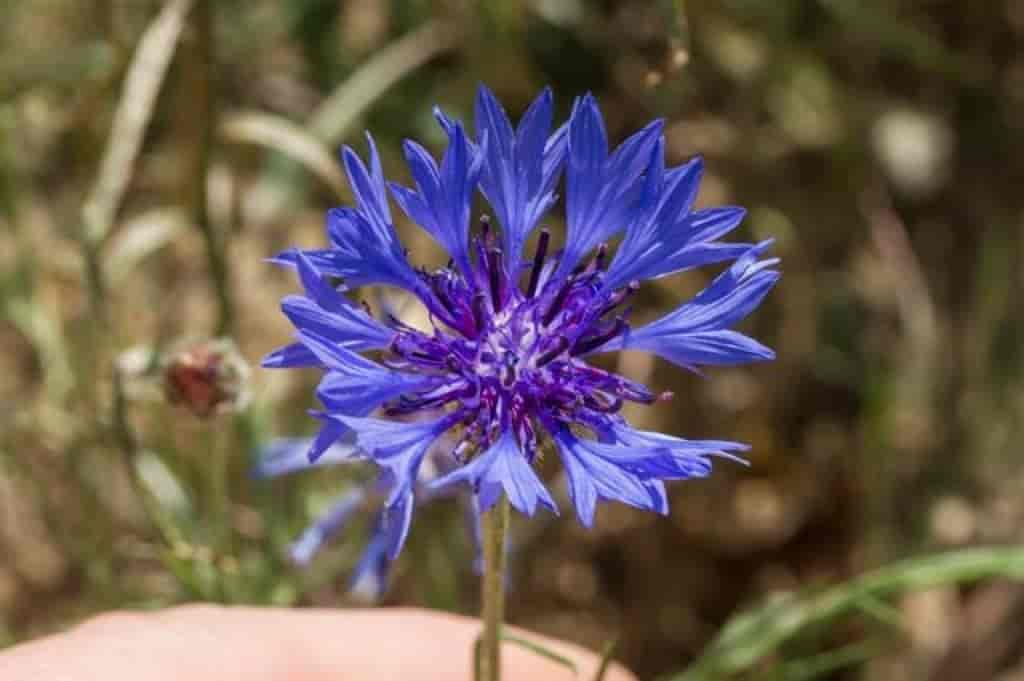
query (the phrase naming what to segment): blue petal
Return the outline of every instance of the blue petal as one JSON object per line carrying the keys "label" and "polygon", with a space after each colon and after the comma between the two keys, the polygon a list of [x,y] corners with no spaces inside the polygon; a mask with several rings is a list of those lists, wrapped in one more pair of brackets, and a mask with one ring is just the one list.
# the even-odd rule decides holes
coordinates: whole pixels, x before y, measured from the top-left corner
{"label": "blue petal", "polygon": [[473,566],[474,572],[480,575],[483,571],[483,532],[479,506],[476,497],[474,496],[468,499],[468,503],[464,504],[463,512],[467,530],[469,534],[470,540],[474,553]]}
{"label": "blue petal", "polygon": [[261,366],[265,368],[306,368],[323,366],[320,361],[305,345],[300,343],[293,343],[277,349],[268,354],[261,362]]}
{"label": "blue petal", "polygon": [[394,234],[391,215],[387,200],[382,169],[378,153],[372,135],[367,134],[372,170],[368,172],[365,165],[356,153],[349,147],[344,147],[342,153],[345,169],[352,189],[363,215],[382,239],[390,239]]}
{"label": "blue petal", "polygon": [[338,344],[334,343],[324,336],[313,331],[299,331],[297,335],[300,342],[313,352],[325,367],[346,376],[367,376],[394,373],[382,366]]}
{"label": "blue petal", "polygon": [[684,479],[707,476],[711,470],[711,457],[721,457],[745,464],[746,461],[734,453],[748,450],[750,446],[735,442],[711,440],[689,440],[651,431],[636,430],[624,423],[613,425],[613,432],[618,442],[627,447],[654,447],[668,449],[678,468],[677,474],[660,476],[664,479]]}
{"label": "blue petal", "polygon": [[660,515],[668,515],[670,511],[666,489],[663,480],[647,480],[644,485],[648,492],[651,502],[651,510]]}
{"label": "blue petal", "polygon": [[415,502],[414,493],[410,490],[400,491],[396,497],[390,498],[383,514],[383,526],[386,538],[386,554],[390,560],[394,560],[399,554],[409,534]]}
{"label": "blue petal", "polygon": [[429,152],[409,139],[402,146],[416,186],[416,191],[393,184],[389,185],[396,200],[409,217],[426,229],[439,244],[446,249],[464,273],[470,272],[469,243],[469,219],[473,195],[481,171],[482,155],[472,151],[461,124],[452,123],[449,144],[439,168]]}
{"label": "blue petal", "polygon": [[542,184],[541,195],[551,195],[560,176],[568,154],[568,135],[569,127],[568,123],[564,123],[549,137],[545,144],[544,151],[544,159],[542,167]]}
{"label": "blue petal", "polygon": [[609,158],[606,132],[600,112],[592,95],[586,95],[576,106],[569,122],[567,176],[567,232],[566,245],[554,279],[559,279],[568,274],[581,257],[633,221],[643,177],[653,151],[661,138],[663,121],[655,121],[629,138]]}
{"label": "blue petal", "polygon": [[515,209],[506,202],[515,198],[512,186],[515,179],[512,175],[515,161],[515,135],[510,120],[501,104],[487,87],[481,84],[478,89],[475,105],[475,122],[478,139],[486,136],[489,142],[488,149],[483,168],[483,176],[487,178],[487,184],[495,189],[493,200],[489,200],[501,217],[508,208]]}
{"label": "blue petal", "polygon": [[305,256],[298,254],[297,263],[301,279],[307,286],[307,297],[294,295],[286,296],[282,302],[282,310],[299,330],[313,332],[333,342],[354,350],[365,350],[382,348],[389,344],[394,332],[375,320],[361,308],[352,304],[339,293],[326,285],[317,286],[314,282],[323,283],[319,274]]}
{"label": "blue petal", "polygon": [[419,293],[423,284],[408,261],[392,225],[376,226],[363,214],[350,208],[341,207],[328,210],[326,217],[327,229],[333,248],[326,252],[316,252],[320,259],[317,263],[325,273],[343,277],[348,284],[354,287],[377,283],[389,284]]}
{"label": "blue petal", "polygon": [[411,518],[415,485],[423,459],[438,436],[453,425],[457,420],[450,413],[434,421],[416,422],[402,422],[371,418],[360,418],[341,415],[330,416],[355,431],[357,442],[385,472],[391,490],[386,503],[387,514],[386,518],[389,536],[389,556],[392,560],[397,556],[407,535]]}
{"label": "blue petal", "polygon": [[523,115],[517,127],[515,145],[515,154],[520,170],[524,175],[521,179],[528,191],[522,197],[524,209],[526,203],[533,200],[529,195],[534,193],[544,184],[544,152],[547,145],[553,114],[553,96],[550,88],[545,88]]}
{"label": "blue petal", "polygon": [[349,437],[329,448],[315,462],[311,462],[308,454],[315,442],[315,438],[278,438],[270,442],[261,450],[258,461],[252,473],[255,478],[271,478],[320,466],[361,459],[361,451],[356,447],[354,434],[349,433]]}
{"label": "blue petal", "polygon": [[[317,389],[317,396],[330,413],[340,413],[355,416],[365,416],[384,403],[405,393],[428,388],[439,379],[421,374],[405,374],[386,368],[347,349],[343,344],[351,340],[338,342],[323,334],[324,324],[308,325],[298,335],[303,348],[315,359],[314,365],[329,369]],[[318,414],[324,423],[319,433],[310,446],[308,453],[309,460],[316,462],[347,430],[347,426],[322,414]],[[327,327],[326,331],[332,331],[334,327]]]}
{"label": "blue petal", "polygon": [[648,279],[655,279],[706,265],[732,260],[742,256],[752,245],[748,243],[723,243],[719,242],[705,243],[698,243],[694,242],[677,250],[668,252],[658,263],[639,274],[639,278]]}
{"label": "blue petal", "polygon": [[345,526],[354,513],[362,508],[366,497],[365,492],[359,487],[346,492],[330,507],[328,511],[302,533],[298,539],[291,545],[289,554],[293,562],[302,566],[307,565],[321,548],[343,530]]}
{"label": "blue petal", "polygon": [[279,254],[273,261],[290,266],[296,266],[300,254],[304,255],[321,271],[329,275],[343,277],[350,287],[376,283],[390,284],[410,290],[422,296],[424,292],[422,282],[408,263],[394,228],[388,203],[384,179],[378,152],[371,136],[367,135],[371,165],[370,170],[350,147],[343,148],[342,156],[347,175],[359,208],[335,208],[327,212],[327,231],[333,245],[332,249],[301,251],[295,249]]}
{"label": "blue petal", "polygon": [[318,306],[331,313],[338,314],[344,314],[351,305],[350,301],[341,294],[332,286],[328,283],[307,257],[300,253],[296,257],[296,263],[300,280],[307,297]]}
{"label": "blue petal", "polygon": [[733,206],[725,206],[694,211],[686,217],[685,229],[693,233],[690,241],[697,242],[711,241],[725,235],[737,227],[746,215],[745,209]]}
{"label": "blue petal", "polygon": [[[648,164],[650,156],[658,142],[663,139],[664,120],[656,119],[643,128],[626,139],[616,150],[609,159],[605,173],[610,178],[622,180],[635,183],[639,181]],[[622,187],[613,187],[617,191],[622,192]]]}
{"label": "blue petal", "polygon": [[335,372],[325,375],[317,389],[317,397],[330,412],[359,416],[365,416],[382,404],[405,393],[421,389],[435,380],[431,377],[419,375],[413,376],[391,372],[385,369],[379,381],[370,375],[360,376],[348,376]]}
{"label": "blue petal", "polygon": [[[489,89],[481,84],[476,101],[475,119],[478,137],[487,141],[480,178],[481,190],[494,210],[501,225],[506,265],[511,273],[518,270],[524,245],[534,227],[555,201],[554,188],[564,162],[566,149],[564,129],[548,138],[552,120],[553,96],[547,87],[525,112],[515,132],[501,104]],[[450,132],[455,129],[449,125],[445,125]]]}
{"label": "blue petal", "polygon": [[646,349],[682,367],[737,365],[752,362],[773,360],[776,354],[769,348],[745,335],[734,331],[725,330],[657,338],[644,343]]}
{"label": "blue petal", "polygon": [[703,162],[699,157],[662,175],[663,143],[658,141],[651,156],[635,217],[605,276],[603,286],[605,290],[612,290],[635,280],[653,279],[701,266],[738,258],[751,248],[751,244],[722,244],[713,241],[737,227],[745,213],[741,208],[727,207],[690,212],[703,170]]}
{"label": "blue petal", "polygon": [[776,260],[756,261],[771,242],[765,242],[751,249],[693,299],[662,318],[617,338],[600,348],[601,352],[624,348],[646,350],[687,368],[699,365],[714,365],[733,364],[772,359],[774,352],[750,338],[729,328],[751,313],[779,280],[779,272],[768,269]]}
{"label": "blue petal", "polygon": [[318,358],[330,372],[322,379],[317,395],[329,411],[357,416],[365,416],[383,403],[404,393],[422,389],[437,381],[436,377],[420,374],[406,374],[386,368],[343,347],[314,332],[304,331],[299,333],[299,338]]}
{"label": "blue petal", "polygon": [[684,245],[689,235],[676,227],[686,215],[695,197],[703,169],[700,157],[678,168],[672,169],[666,174],[664,170],[664,140],[658,139],[648,161],[643,188],[639,198],[635,219],[627,229],[627,233],[608,270],[606,288],[615,288],[634,279],[644,279],[643,269],[660,263],[667,254],[666,250]]}
{"label": "blue petal", "polygon": [[351,595],[359,595],[364,594],[373,600],[379,599],[386,589],[390,562],[388,558],[388,538],[384,528],[383,515],[381,511],[377,516],[370,539],[350,578],[348,589]]}
{"label": "blue petal", "polygon": [[[307,457],[311,463],[315,463],[329,451],[340,441],[348,443],[354,442],[352,435],[344,424],[332,419],[324,412],[311,411],[310,415],[320,420],[322,424],[309,449]],[[356,449],[361,456],[363,451]]]}
{"label": "blue petal", "polygon": [[650,447],[667,448],[674,452],[698,455],[721,455],[736,458],[725,453],[749,450],[749,445],[737,442],[716,440],[690,440],[654,431],[637,430],[624,423],[613,424],[612,429],[616,439],[623,444],[632,447]]}
{"label": "blue petal", "polygon": [[576,508],[580,522],[587,527],[592,526],[597,500],[614,500],[639,508],[664,513],[666,508],[653,483],[664,467],[671,464],[666,451],[654,448],[627,448],[578,439],[562,426],[554,431],[553,435],[568,476],[570,496]]}
{"label": "blue petal", "polygon": [[499,500],[502,490],[507,495],[511,505],[522,513],[532,517],[539,503],[557,514],[557,506],[531,465],[519,448],[511,430],[506,430],[489,449],[468,463],[431,483],[431,487],[437,489],[458,482],[466,482],[472,486],[478,496],[481,510],[486,512]]}
{"label": "blue petal", "polygon": [[[567,244],[571,246],[578,239],[597,242],[587,233],[596,229],[592,222],[591,213],[595,210],[600,193],[608,151],[607,137],[603,121],[595,100],[588,94],[577,106],[570,119],[568,135],[567,198],[567,215],[568,229]],[[583,253],[575,253],[576,260]],[[568,259],[568,250],[562,259]],[[575,260],[569,266],[575,265]]]}

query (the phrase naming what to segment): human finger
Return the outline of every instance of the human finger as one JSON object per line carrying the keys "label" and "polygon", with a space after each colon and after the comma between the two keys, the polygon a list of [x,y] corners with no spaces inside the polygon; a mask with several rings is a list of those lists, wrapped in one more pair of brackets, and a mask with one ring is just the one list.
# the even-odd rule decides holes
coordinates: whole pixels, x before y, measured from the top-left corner
{"label": "human finger", "polygon": [[[14,681],[48,679],[70,681],[230,681],[468,681],[472,678],[471,651],[481,626],[478,620],[444,613],[413,609],[301,610],[200,605],[180,607],[149,614],[123,612],[104,615],[60,635],[17,647],[0,655],[0,679]],[[507,645],[503,649],[503,681],[551,681],[592,678],[599,662],[594,654],[577,646],[530,633],[517,632],[575,662],[578,676],[563,666],[521,648]],[[616,665],[607,674],[606,681],[635,681],[634,677]]]}

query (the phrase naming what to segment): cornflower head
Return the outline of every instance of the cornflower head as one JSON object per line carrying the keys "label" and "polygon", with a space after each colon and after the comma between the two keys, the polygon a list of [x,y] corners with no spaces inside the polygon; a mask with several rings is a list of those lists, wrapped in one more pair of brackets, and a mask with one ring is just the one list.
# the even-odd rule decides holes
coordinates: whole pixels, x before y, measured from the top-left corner
{"label": "cornflower head", "polygon": [[[558,513],[555,502],[534,468],[543,435],[552,441],[566,472],[570,497],[581,523],[591,526],[598,500],[613,500],[667,514],[665,481],[706,476],[714,456],[734,457],[747,447],[733,442],[684,439],[631,427],[620,413],[625,402],[651,403],[671,396],[586,362],[591,355],[626,349],[648,351],[686,369],[772,359],[773,351],[731,328],[752,312],[778,280],[774,259],[760,259],[769,245],[720,242],[744,218],[742,208],[693,209],[703,165],[699,157],[677,167],[665,167],[662,122],[653,122],[610,151],[603,119],[592,95],[576,100],[569,121],[552,133],[552,93],[545,89],[514,127],[493,94],[481,86],[476,103],[474,140],[460,123],[435,110],[449,142],[440,164],[419,144],[406,140],[404,150],[415,187],[386,183],[374,141],[368,134],[369,165],[348,147],[341,155],[357,204],[327,212],[328,249],[286,251],[273,260],[296,269],[306,293],[285,297],[281,308],[297,328],[297,341],[268,355],[266,367],[316,367],[326,371],[317,391],[322,427],[308,453],[314,461],[343,436],[352,437],[359,453],[380,467],[385,490],[383,525],[389,559],[398,555],[410,527],[420,469],[433,443],[443,436],[455,440],[448,449],[451,471],[428,484],[430,489],[469,483],[483,512],[505,495],[515,509],[530,516],[541,506]],[[731,264],[702,291],[661,318],[635,329],[630,325],[630,301],[644,281],[723,261]],[[343,293],[372,283],[401,287],[420,300],[429,313],[433,329],[426,333],[393,318],[381,323]],[[431,271],[414,268],[398,242],[387,191],[400,208],[452,256],[448,266]],[[532,254],[524,253],[528,239],[556,202],[556,188],[565,175],[566,246],[554,253],[549,232],[541,228]],[[497,220],[480,217],[477,230],[470,230],[472,206],[478,191]],[[614,254],[607,244],[622,234]],[[379,352],[376,361],[359,353]]]}

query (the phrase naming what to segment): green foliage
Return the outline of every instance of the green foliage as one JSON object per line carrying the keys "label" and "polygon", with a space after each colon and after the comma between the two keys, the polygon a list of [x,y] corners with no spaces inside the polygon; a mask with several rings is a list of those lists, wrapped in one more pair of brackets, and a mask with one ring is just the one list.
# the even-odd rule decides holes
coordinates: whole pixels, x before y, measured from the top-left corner
{"label": "green foliage", "polygon": [[[1024,547],[978,548],[901,561],[817,593],[793,594],[777,598],[762,606],[736,615],[730,619],[694,664],[681,674],[671,677],[672,681],[703,681],[726,678],[750,669],[758,662],[801,633],[850,613],[865,612],[877,617],[879,610],[878,599],[948,584],[970,583],[984,579],[1001,578],[1024,580]],[[867,643],[825,654],[810,660],[786,663],[793,674],[780,676],[785,679],[812,678],[811,673],[822,673],[838,666],[866,659],[865,650],[876,644]],[[899,623],[883,609],[882,620],[888,627]]]}

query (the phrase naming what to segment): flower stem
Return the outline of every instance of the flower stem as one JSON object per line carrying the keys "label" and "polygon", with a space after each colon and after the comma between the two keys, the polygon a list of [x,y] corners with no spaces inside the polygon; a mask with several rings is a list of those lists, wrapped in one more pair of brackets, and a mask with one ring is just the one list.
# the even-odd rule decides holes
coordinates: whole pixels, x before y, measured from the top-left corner
{"label": "flower stem", "polygon": [[506,564],[505,539],[509,521],[509,504],[507,498],[502,496],[501,500],[482,516],[483,536],[484,569],[481,592],[483,631],[478,653],[477,667],[480,671],[477,681],[500,681],[500,632],[504,616],[505,576]]}

